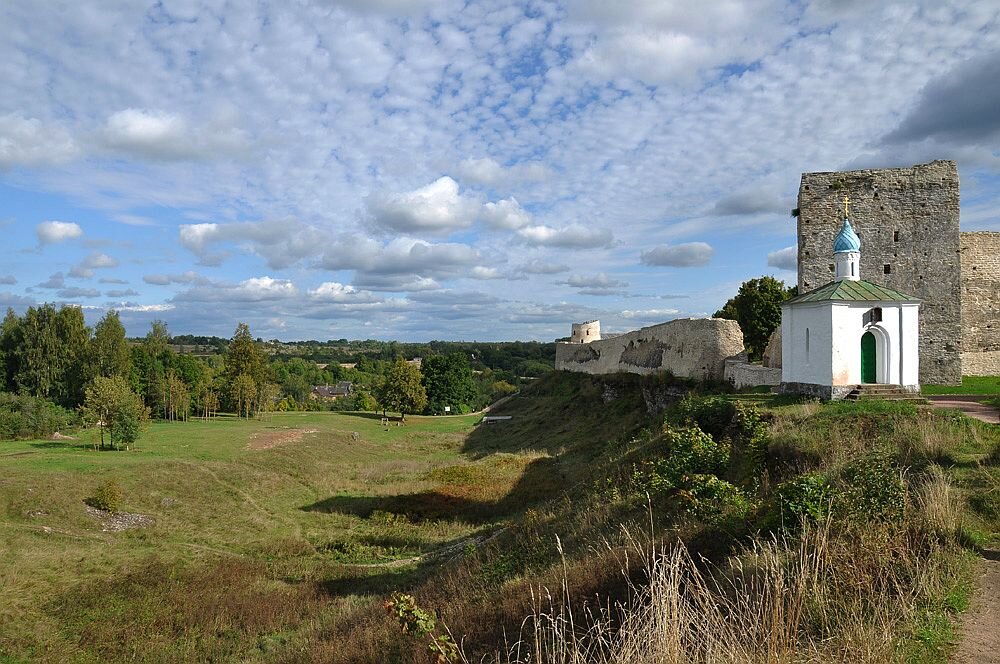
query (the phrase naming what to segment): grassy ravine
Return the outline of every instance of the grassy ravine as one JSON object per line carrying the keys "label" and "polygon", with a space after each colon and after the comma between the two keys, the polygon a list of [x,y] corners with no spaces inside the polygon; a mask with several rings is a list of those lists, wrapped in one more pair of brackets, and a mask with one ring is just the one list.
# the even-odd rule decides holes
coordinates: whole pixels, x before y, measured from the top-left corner
{"label": "grassy ravine", "polygon": [[[700,661],[897,661],[942,662],[953,637],[950,618],[968,602],[974,547],[990,544],[1000,529],[1000,431],[958,415],[918,412],[909,405],[788,403],[761,394],[726,398],[752,401],[765,411],[771,433],[764,452],[734,447],[729,466],[719,475],[744,491],[745,502],[700,512],[686,490],[655,491],[650,505],[638,470],[665,455],[664,414],[649,415],[643,393],[662,402],[683,391],[666,380],[551,374],[495,412],[515,416],[506,423],[474,427],[475,418],[408,418],[408,426],[385,429],[368,416],[324,413],[279,415],[267,422],[224,421],[153,425],[134,453],[88,452],[89,440],[0,442],[0,661],[96,661],[431,662],[426,640],[403,634],[381,605],[393,590],[409,592],[452,631],[469,661]],[[823,478],[840,493],[833,519],[783,534],[778,488],[804,475]],[[124,487],[125,510],[154,517],[153,527],[119,533],[104,532],[83,505],[100,482],[112,476]],[[888,500],[859,469],[876,462],[902,484],[901,512],[878,512]],[[314,432],[269,449],[247,449],[251,439],[288,428]]]}

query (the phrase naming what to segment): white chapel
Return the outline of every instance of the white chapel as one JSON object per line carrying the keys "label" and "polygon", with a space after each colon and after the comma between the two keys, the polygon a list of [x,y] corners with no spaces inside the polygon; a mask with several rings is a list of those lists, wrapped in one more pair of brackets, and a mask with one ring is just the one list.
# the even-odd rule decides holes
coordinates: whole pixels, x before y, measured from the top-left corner
{"label": "white chapel", "polygon": [[832,282],[787,300],[782,306],[781,330],[782,372],[781,392],[810,394],[825,399],[839,399],[869,384],[892,385],[906,392],[919,392],[918,319],[919,299],[861,279],[860,272],[861,243],[848,218],[848,203],[845,198],[844,223],[834,242],[835,278]]}

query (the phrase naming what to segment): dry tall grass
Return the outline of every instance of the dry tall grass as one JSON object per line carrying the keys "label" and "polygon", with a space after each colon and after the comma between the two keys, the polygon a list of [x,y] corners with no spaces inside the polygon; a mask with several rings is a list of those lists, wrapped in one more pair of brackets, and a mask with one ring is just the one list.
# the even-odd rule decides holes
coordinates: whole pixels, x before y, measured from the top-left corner
{"label": "dry tall grass", "polygon": [[[906,526],[832,530],[830,522],[806,529],[797,539],[775,538],[752,543],[719,567],[694,559],[682,543],[652,549],[635,540],[628,555],[646,556],[647,582],[632,585],[627,601],[586,611],[583,619],[566,608],[572,603],[565,588],[555,597],[542,588],[534,594],[535,611],[524,623],[521,640],[493,660],[499,664],[683,664],[810,662],[885,662],[897,659],[902,627],[912,624],[923,601],[937,591],[941,544],[921,531]],[[943,523],[951,515],[940,501],[947,479],[935,476],[924,491],[929,500],[920,504],[932,511],[920,519]]]}

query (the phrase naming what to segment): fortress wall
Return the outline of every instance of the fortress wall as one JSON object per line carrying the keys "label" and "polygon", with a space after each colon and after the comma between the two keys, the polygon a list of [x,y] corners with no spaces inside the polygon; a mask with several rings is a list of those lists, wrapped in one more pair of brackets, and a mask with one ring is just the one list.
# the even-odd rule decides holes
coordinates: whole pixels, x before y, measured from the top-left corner
{"label": "fortress wall", "polygon": [[961,301],[963,334],[962,339],[962,375],[1000,375],[1000,232],[967,232],[960,234],[961,252]]}
{"label": "fortress wall", "polygon": [[644,328],[611,338],[585,344],[561,343],[556,344],[556,369],[595,374],[609,374],[621,372],[647,374],[668,371],[679,377],[700,379],[723,380],[726,359],[743,351],[743,335],[736,321],[710,318],[706,319],[680,319]]}
{"label": "fortress wall", "polygon": [[952,161],[936,161],[932,163],[905,168],[802,174],[798,199],[798,285],[801,293],[812,290],[832,280],[834,276],[832,242],[843,221],[843,199],[846,194],[851,200],[849,218],[861,241],[861,278],[921,298],[923,302],[920,311],[920,379],[922,383],[960,384],[962,371],[962,284],[958,267],[959,243],[959,182],[956,164]]}

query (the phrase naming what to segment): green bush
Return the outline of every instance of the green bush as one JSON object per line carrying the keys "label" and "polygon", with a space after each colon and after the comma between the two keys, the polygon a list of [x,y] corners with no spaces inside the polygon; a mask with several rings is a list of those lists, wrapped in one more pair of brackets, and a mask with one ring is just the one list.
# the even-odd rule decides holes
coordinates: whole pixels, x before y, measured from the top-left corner
{"label": "green bush", "polygon": [[745,494],[736,486],[711,474],[695,474],[686,477],[687,491],[691,501],[689,510],[698,517],[709,520],[715,520],[726,514],[732,514],[742,517],[749,511],[750,504]]}
{"label": "green bush", "polygon": [[110,479],[99,485],[96,490],[94,497],[89,501],[92,506],[109,512],[118,512],[121,507],[123,499],[123,492],[119,484],[114,479]]}
{"label": "green bush", "polygon": [[78,422],[76,414],[41,398],[0,392],[0,439],[6,440],[48,437],[55,432],[76,426]]}
{"label": "green bush", "polygon": [[634,474],[634,480],[639,491],[647,492],[653,496],[661,496],[676,489],[690,490],[690,477],[701,475],[716,475],[724,471],[729,461],[729,447],[727,442],[718,443],[709,435],[695,425],[677,429],[667,429],[662,438],[663,447],[656,449],[663,454],[640,463]]}
{"label": "green bush", "polygon": [[769,435],[769,427],[757,404],[715,396],[702,398],[686,398],[679,403],[674,412],[674,418],[679,422],[686,425],[696,425],[717,440],[728,440],[733,445],[743,449],[747,458],[757,467],[761,466],[765,460]]}
{"label": "green bush", "polygon": [[776,492],[777,515],[783,528],[787,530],[796,530],[803,519],[814,522],[824,520],[828,515],[836,492],[822,473],[806,473],[779,485]]}
{"label": "green bush", "polygon": [[845,468],[838,478],[839,491],[837,502],[837,510],[842,516],[864,522],[871,521],[899,521],[903,517],[906,501],[906,488],[900,472],[886,455],[868,455]]}

